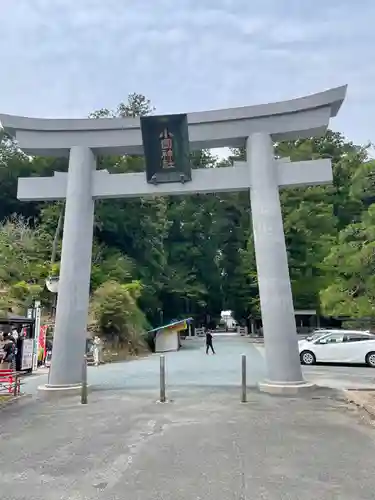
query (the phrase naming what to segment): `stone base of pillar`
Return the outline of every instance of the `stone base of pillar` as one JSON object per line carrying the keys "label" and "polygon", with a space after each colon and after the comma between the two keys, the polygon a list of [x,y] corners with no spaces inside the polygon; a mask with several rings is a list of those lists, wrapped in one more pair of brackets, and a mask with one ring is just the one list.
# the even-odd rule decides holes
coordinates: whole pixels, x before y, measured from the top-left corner
{"label": "stone base of pillar", "polygon": [[59,399],[63,397],[73,396],[77,396],[81,394],[82,388],[82,384],[66,385],[60,385],[60,386],[45,384],[37,388],[39,398],[44,400]]}
{"label": "stone base of pillar", "polygon": [[258,383],[258,387],[261,393],[262,392],[274,395],[278,395],[291,396],[305,393],[316,389],[318,387],[314,384],[309,382],[304,381],[298,382],[275,382],[266,380],[266,381]]}

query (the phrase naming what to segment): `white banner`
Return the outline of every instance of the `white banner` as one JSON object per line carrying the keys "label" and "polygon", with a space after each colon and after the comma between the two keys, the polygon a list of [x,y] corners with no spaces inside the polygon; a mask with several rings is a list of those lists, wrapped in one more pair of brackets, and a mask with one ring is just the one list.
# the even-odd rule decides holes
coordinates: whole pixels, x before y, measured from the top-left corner
{"label": "white banner", "polygon": [[32,339],[24,339],[23,342],[22,354],[21,365],[21,370],[27,370],[32,368],[33,364],[33,354],[34,340]]}

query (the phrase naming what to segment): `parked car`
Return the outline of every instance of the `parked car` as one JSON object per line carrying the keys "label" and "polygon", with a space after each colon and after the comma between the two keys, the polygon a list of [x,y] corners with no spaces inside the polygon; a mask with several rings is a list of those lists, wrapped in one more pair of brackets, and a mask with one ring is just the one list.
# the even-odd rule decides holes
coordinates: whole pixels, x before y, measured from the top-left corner
{"label": "parked car", "polygon": [[375,335],[369,332],[363,332],[351,330],[318,330],[312,335],[298,342],[300,355],[301,363],[307,365],[312,365],[318,362],[358,364],[366,364],[371,367],[375,368]]}

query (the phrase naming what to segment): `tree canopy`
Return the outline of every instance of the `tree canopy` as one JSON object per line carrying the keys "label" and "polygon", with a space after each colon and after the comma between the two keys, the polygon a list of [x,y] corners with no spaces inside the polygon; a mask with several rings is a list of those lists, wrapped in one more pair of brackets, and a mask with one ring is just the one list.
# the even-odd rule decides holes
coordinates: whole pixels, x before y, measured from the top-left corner
{"label": "tree canopy", "polygon": [[[105,314],[120,307],[114,297],[120,297],[126,305],[127,311],[122,321],[129,337],[131,331],[129,320],[145,329],[147,324],[156,325],[162,321],[189,315],[202,322],[208,315],[218,318],[221,310],[230,309],[239,321],[260,313],[249,198],[248,193],[213,194],[170,198],[103,200],[96,202],[91,288],[93,312]],[[334,181],[332,185],[281,190],[281,199],[295,309],[317,309],[328,315],[374,316],[375,286],[374,268],[375,228],[375,162],[369,158],[366,147],[354,145],[337,132],[328,131],[324,137],[275,144],[275,155],[296,160],[332,158]],[[2,134],[0,145],[0,268],[0,310],[12,306],[21,308],[27,306],[33,298],[40,297],[48,310],[53,300],[43,285],[47,276],[57,270],[60,257],[63,207],[61,203],[19,202],[16,197],[18,177],[50,175],[55,171],[67,171],[67,159],[31,157],[24,155],[11,139]],[[118,116],[142,116],[154,112],[151,103],[143,95],[131,94],[125,103],[120,103],[116,110],[101,109],[90,114],[91,119]],[[110,157],[98,158],[98,167],[115,173],[144,171],[144,160],[140,157],[128,156]],[[205,150],[192,152],[191,159],[193,168],[218,168],[244,156],[244,150],[233,150],[231,160],[222,160]],[[100,303],[104,296],[108,306],[105,313]],[[136,282],[137,295],[131,294]]]}

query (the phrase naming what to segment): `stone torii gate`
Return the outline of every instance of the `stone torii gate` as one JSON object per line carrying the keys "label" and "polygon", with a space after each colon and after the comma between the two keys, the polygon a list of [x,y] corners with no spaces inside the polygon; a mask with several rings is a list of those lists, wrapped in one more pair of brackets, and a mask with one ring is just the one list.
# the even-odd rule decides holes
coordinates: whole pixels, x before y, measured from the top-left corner
{"label": "stone torii gate", "polygon": [[262,105],[187,114],[190,148],[195,149],[226,147],[246,147],[247,159],[243,162],[235,162],[233,167],[192,170],[192,181],[184,183],[149,184],[144,173],[113,174],[96,170],[96,155],[140,155],[144,152],[139,118],[82,119],[37,119],[6,115],[0,115],[0,119],[5,130],[16,138],[21,149],[29,155],[69,156],[69,173],[55,172],[54,176],[41,178],[20,178],[18,182],[18,199],[39,201],[66,199],[65,216],[53,356],[49,382],[43,390],[69,393],[80,388],[83,356],[85,352],[95,199],[240,191],[249,191],[264,335],[267,379],[259,385],[261,390],[279,393],[294,392],[307,386],[301,371],[291,288],[278,188],[329,183],[333,179],[330,159],[296,162],[274,159],[273,142],[324,135],[330,119],[336,115],[345,97],[346,85],[320,93],[292,100]]}

